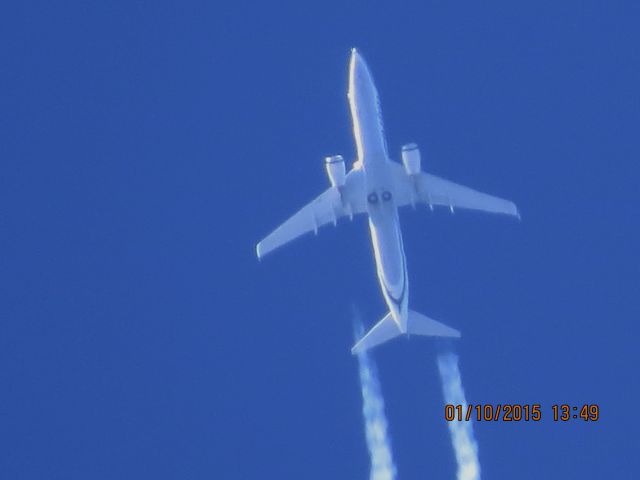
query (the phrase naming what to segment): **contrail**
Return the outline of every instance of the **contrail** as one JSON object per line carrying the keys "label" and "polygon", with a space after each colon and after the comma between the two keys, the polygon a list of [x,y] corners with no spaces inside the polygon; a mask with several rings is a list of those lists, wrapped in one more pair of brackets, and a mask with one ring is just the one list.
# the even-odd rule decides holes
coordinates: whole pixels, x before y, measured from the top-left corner
{"label": "contrail", "polygon": [[[365,423],[366,440],[370,456],[371,464],[370,480],[392,480],[396,478],[396,468],[393,460],[390,439],[387,429],[387,422],[384,411],[384,402],[376,369],[373,359],[365,351],[358,354],[359,374],[361,384],[363,403],[362,411]],[[356,311],[355,311],[354,319],[355,331],[364,332]]]}
{"label": "contrail", "polygon": [[[463,421],[454,420],[447,422],[458,467],[457,476],[458,480],[480,480],[480,466],[478,458],[478,447],[473,434],[473,429],[471,421]],[[442,387],[446,404],[462,405],[465,412],[467,404],[465,397],[458,365],[458,356],[452,353],[438,355],[437,361],[442,383]]]}

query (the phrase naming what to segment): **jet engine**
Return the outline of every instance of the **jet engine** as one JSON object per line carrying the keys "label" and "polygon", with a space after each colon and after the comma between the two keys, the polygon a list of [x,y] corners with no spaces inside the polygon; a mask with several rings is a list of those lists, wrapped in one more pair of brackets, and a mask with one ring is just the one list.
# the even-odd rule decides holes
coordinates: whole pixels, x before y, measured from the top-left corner
{"label": "jet engine", "polygon": [[346,176],[346,172],[344,160],[341,155],[336,155],[334,156],[330,156],[325,158],[325,166],[327,174],[331,183],[332,187],[342,187],[345,183]]}
{"label": "jet engine", "polygon": [[417,145],[414,143],[410,143],[402,146],[402,161],[406,171],[407,175],[415,175],[421,172],[421,159],[420,152]]}

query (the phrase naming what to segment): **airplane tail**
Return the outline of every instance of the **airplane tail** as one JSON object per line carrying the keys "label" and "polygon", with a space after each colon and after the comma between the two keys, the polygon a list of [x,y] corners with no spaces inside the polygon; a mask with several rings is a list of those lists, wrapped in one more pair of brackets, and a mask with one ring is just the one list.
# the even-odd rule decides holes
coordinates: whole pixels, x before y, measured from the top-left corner
{"label": "airplane tail", "polygon": [[368,331],[364,337],[357,342],[351,350],[351,354],[359,354],[396,337],[402,334],[411,335],[435,336],[459,338],[461,334],[460,332],[439,322],[414,311],[410,310],[408,314],[407,329],[404,333],[389,313],[373,327]]}

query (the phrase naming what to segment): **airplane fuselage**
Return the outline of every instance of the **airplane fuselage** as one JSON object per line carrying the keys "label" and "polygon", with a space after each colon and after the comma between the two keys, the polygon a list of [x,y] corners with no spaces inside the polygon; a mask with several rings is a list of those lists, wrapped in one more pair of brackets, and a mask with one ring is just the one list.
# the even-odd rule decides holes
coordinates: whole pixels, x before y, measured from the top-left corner
{"label": "airplane fuselage", "polygon": [[379,98],[370,72],[364,60],[357,51],[353,50],[349,70],[349,90],[348,95],[359,162],[365,173],[367,197],[367,208],[371,238],[376,264],[377,273],[383,296],[393,318],[402,332],[407,332],[408,304],[408,277],[397,206],[394,199],[394,190],[382,120]]}

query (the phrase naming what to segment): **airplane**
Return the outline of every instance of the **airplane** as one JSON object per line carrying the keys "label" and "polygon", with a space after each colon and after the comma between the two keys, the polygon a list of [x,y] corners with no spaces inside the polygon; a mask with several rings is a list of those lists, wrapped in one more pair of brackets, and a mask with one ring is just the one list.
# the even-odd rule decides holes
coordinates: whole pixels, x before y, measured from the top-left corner
{"label": "airplane", "polygon": [[350,51],[348,97],[358,157],[347,174],[344,159],[341,155],[325,157],[325,167],[331,186],[287,220],[257,244],[256,251],[259,260],[275,249],[304,234],[312,231],[317,234],[319,228],[330,223],[336,224],[338,219],[361,214],[367,215],[375,259],[377,275],[385,302],[389,312],[352,347],[351,354],[358,354],[401,335],[422,335],[460,338],[459,331],[408,308],[409,289],[406,260],[397,208],[418,203],[427,204],[432,211],[435,206],[445,206],[453,213],[455,208],[468,209],[520,217],[517,207],[513,202],[480,192],[422,171],[420,151],[415,143],[405,144],[401,150],[402,165],[390,159],[384,132],[379,97],[370,71],[362,55],[355,48]]}

